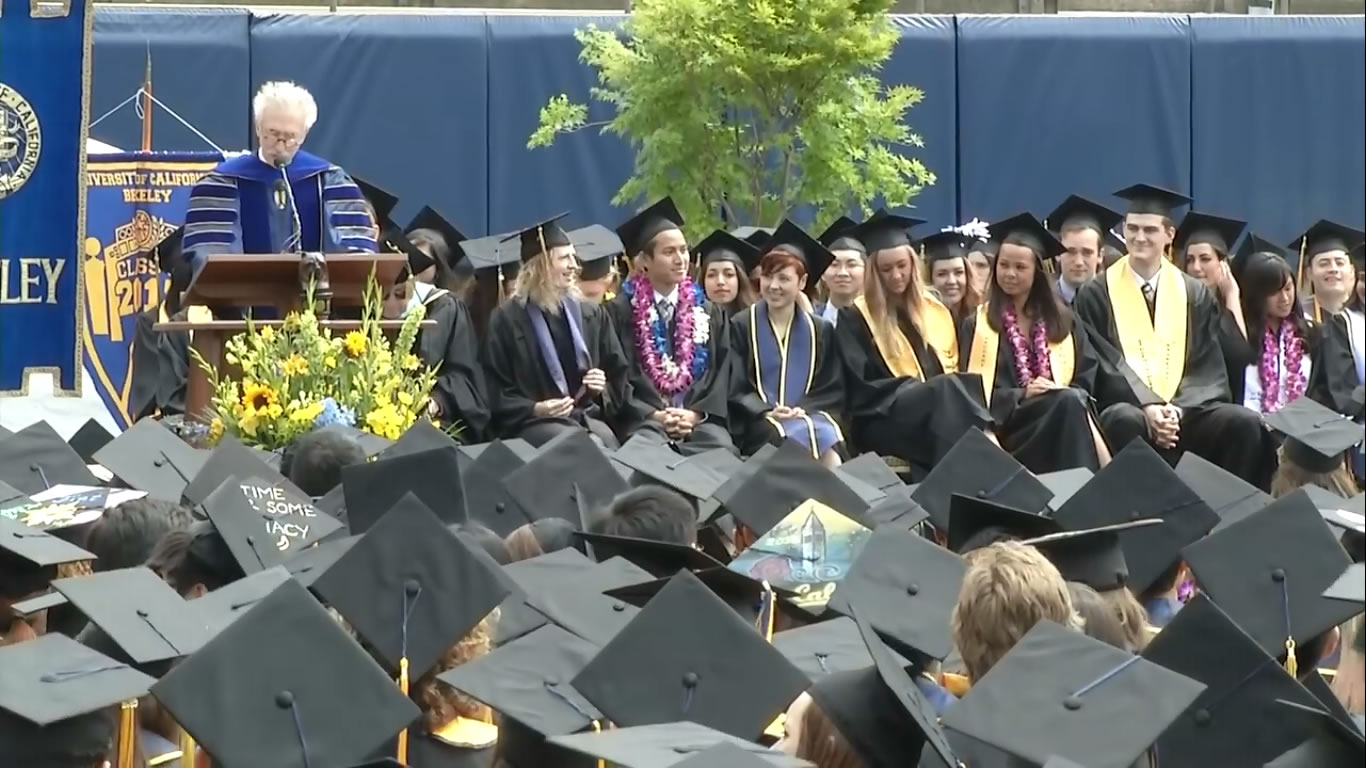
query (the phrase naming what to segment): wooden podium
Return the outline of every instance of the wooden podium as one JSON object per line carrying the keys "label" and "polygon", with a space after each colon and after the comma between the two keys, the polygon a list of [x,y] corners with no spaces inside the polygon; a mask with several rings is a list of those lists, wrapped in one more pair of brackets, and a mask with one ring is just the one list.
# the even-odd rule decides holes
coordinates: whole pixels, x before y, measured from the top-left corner
{"label": "wooden podium", "polygon": [[[305,306],[307,285],[301,276],[301,254],[224,255],[210,256],[186,292],[181,306],[207,306],[211,311],[257,307],[274,307],[280,318]],[[406,263],[406,256],[399,254],[370,254],[347,253],[323,256],[323,283],[330,287],[330,307],[357,308],[363,306],[364,292],[372,271],[379,285],[393,285]],[[190,332],[192,348],[218,371],[233,375],[224,357],[226,341],[247,329],[246,320],[214,319],[202,322],[174,321],[157,323],[153,329],[159,332]],[[186,417],[204,420],[213,393],[208,376],[193,359],[189,360],[186,399]],[[362,328],[360,320],[333,320],[324,315],[319,324],[339,334]],[[403,320],[383,320],[379,325],[392,340],[403,326]],[[255,326],[282,326],[284,319],[252,321]],[[435,321],[423,321],[422,328],[435,327]]]}

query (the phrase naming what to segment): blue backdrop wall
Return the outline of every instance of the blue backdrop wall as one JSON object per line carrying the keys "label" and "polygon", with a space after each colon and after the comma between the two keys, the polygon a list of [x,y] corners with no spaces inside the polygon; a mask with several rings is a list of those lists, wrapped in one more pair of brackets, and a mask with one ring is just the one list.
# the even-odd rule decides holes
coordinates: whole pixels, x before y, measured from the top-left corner
{"label": "blue backdrop wall", "polygon": [[[1361,227],[1366,214],[1366,29],[1361,17],[1220,17],[896,16],[901,41],[880,74],[886,83],[913,83],[927,94],[908,119],[927,145],[918,153],[939,179],[915,201],[919,215],[937,227],[977,216],[988,220],[1023,210],[1042,214],[1073,191],[1113,203],[1110,191],[1141,180],[1191,192],[1199,209],[1250,219],[1257,232],[1284,242],[1320,216]],[[622,140],[592,131],[560,139],[551,149],[528,150],[525,145],[543,104],[558,93],[586,101],[595,74],[578,60],[577,27],[620,24],[620,15],[547,16],[483,14],[252,14],[241,10],[138,10],[98,8],[92,114],[99,116],[135,92],[151,54],[156,96],[222,148],[241,149],[249,143],[251,90],[268,79],[292,79],[313,90],[322,111],[308,147],[402,197],[399,220],[431,202],[470,236],[507,231],[539,216],[573,209],[570,224],[615,223],[626,214],[610,200],[631,169],[631,150]],[[139,121],[126,109],[96,125],[91,136],[128,149],[139,145]],[[199,138],[169,117],[157,116],[155,149],[206,149]],[[595,104],[590,119],[606,119],[607,107]]]}

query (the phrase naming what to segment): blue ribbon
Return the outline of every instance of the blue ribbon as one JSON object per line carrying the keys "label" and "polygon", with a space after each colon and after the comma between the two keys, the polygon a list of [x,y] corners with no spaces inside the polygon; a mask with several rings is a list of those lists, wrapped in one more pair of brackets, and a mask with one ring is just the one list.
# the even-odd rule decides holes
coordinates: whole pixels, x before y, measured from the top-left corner
{"label": "blue ribbon", "polygon": [[[546,366],[562,396],[571,396],[566,376],[561,364],[544,313],[540,307],[530,300],[525,305],[529,314],[536,340]],[[570,299],[564,297],[561,301],[561,311],[567,320],[573,344],[576,363],[580,373],[586,372],[592,363],[590,359],[574,304]]]}

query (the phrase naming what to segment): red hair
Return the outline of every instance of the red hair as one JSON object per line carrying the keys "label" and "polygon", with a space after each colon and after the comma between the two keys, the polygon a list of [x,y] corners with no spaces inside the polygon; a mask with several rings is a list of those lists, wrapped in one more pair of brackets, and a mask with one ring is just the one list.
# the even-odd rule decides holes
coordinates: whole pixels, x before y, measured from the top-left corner
{"label": "red hair", "polygon": [[770,276],[783,269],[789,267],[793,268],[798,278],[806,277],[807,271],[805,261],[793,251],[779,245],[764,255],[759,263],[759,274],[763,276]]}

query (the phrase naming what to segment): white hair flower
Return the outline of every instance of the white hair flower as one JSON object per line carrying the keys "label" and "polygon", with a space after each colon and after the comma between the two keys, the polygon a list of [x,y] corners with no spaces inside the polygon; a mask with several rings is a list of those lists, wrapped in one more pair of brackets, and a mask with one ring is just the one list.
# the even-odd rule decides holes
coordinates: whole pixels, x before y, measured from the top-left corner
{"label": "white hair flower", "polygon": [[961,236],[986,241],[990,240],[990,233],[988,223],[974,217],[971,221],[956,227],[944,227],[940,232],[953,232]]}

